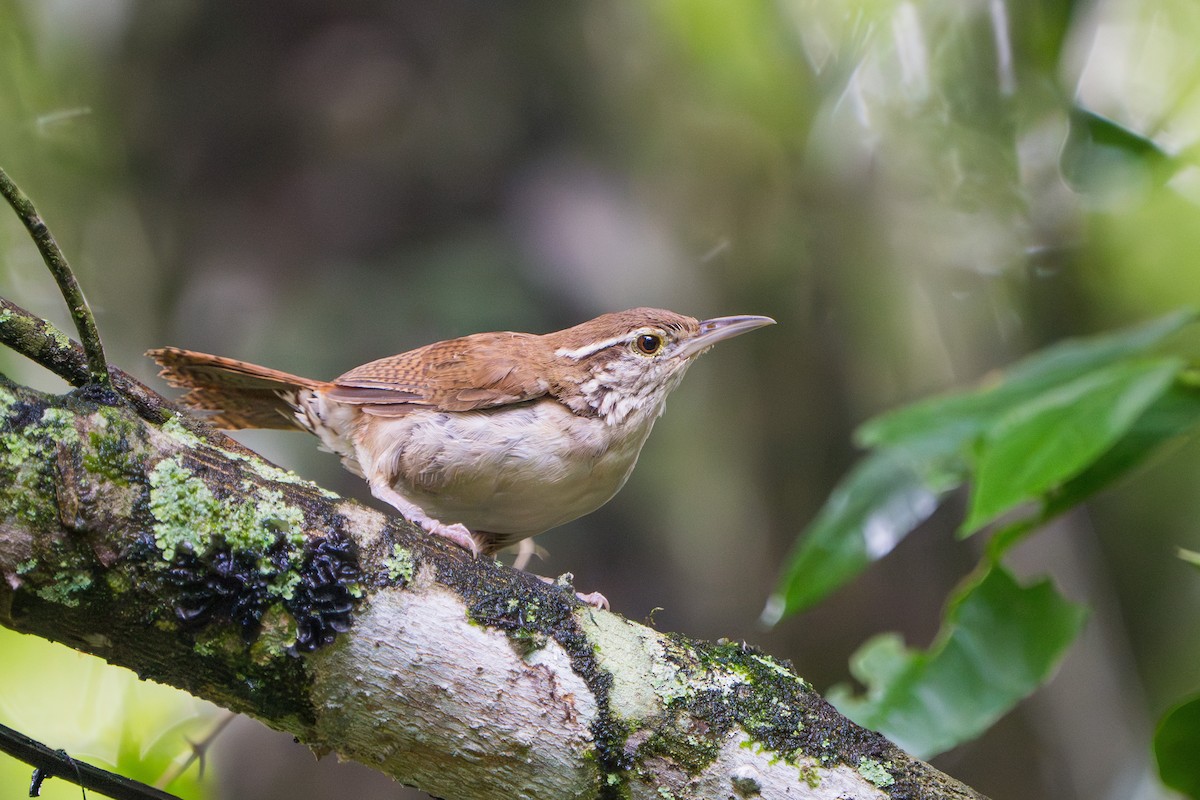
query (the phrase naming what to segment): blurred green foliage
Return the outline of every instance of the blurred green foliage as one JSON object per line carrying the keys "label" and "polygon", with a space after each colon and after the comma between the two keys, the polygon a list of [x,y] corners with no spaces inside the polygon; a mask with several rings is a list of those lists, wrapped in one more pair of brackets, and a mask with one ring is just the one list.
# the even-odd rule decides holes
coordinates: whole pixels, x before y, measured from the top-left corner
{"label": "blurred green foliage", "polygon": [[959,534],[967,536],[995,527],[985,559],[947,605],[939,635],[928,653],[913,654],[893,635],[876,636],[855,654],[850,668],[868,688],[866,697],[854,697],[844,686],[831,692],[830,700],[858,723],[883,732],[914,753],[928,758],[974,738],[1047,679],[1079,631],[1084,616],[1047,581],[1022,590],[1000,564],[1005,552],[1026,536],[1141,465],[1162,446],[1194,430],[1200,421],[1200,393],[1193,368],[1183,358],[1151,354],[1169,337],[1197,319],[1190,309],[1129,330],[1056,344],[1005,371],[1000,378],[982,389],[930,399],[889,413],[860,427],[857,438],[876,450],[843,480],[809,530],[801,537],[763,616],[769,624],[815,603],[888,552],[933,513],[952,488],[971,482],[970,502]]}
{"label": "blurred green foliage", "polygon": [[[184,765],[193,751],[191,743],[200,741],[213,725],[218,709],[178,690],[137,679],[132,672],[107,665],[99,659],[33,637],[0,628],[0,684],[7,688],[0,695],[0,714],[5,724],[55,749],[63,749],[75,758],[152,786]],[[9,796],[18,796],[18,787],[28,786],[33,768],[0,754],[0,784]],[[187,800],[209,797],[209,788],[200,781],[197,765],[161,788]],[[41,796],[50,800],[67,800],[81,796],[79,786],[52,778],[44,783]]]}
{"label": "blurred green foliage", "polygon": [[[763,617],[768,624],[815,604],[888,552],[934,512],[946,493],[970,480],[974,486],[962,534],[971,534],[1023,504],[1034,504],[1035,512],[997,539],[1006,548],[1015,544],[1017,528],[1022,534],[1071,508],[1141,462],[1168,439],[1184,434],[1200,420],[1200,397],[1185,379],[1185,362],[1177,358],[1151,358],[1147,352],[1197,318],[1190,309],[1127,331],[1057,344],[1018,363],[981,389],[924,400],[863,423],[855,437],[874,451],[840,483],[814,523],[801,536]],[[1190,413],[1151,415],[1169,398]],[[1106,455],[1120,453],[1119,469],[1106,469]]]}
{"label": "blurred green foliage", "polygon": [[1200,798],[1200,767],[1197,763],[1196,753],[1200,747],[1200,697],[1190,697],[1171,709],[1161,720],[1155,734],[1154,747],[1160,775],[1166,785],[1190,798]]}

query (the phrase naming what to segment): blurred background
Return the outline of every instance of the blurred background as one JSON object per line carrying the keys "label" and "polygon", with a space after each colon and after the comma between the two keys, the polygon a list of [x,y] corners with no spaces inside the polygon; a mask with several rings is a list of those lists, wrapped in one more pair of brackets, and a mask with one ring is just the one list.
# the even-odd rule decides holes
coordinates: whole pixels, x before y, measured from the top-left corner
{"label": "blurred background", "polygon": [[[1200,47],[1200,6],[1189,0],[902,0],[683,0],[478,3],[137,0],[0,0],[0,163],[36,202],[69,256],[95,309],[111,361],[162,389],[142,351],[167,344],[224,354],[319,378],[435,340],[486,330],[553,331],[610,310],[651,304],[698,316],[769,314],[781,324],[714,349],[674,394],[627,488],[603,510],[542,537],[542,575],[572,571],[581,590],[603,590],[618,613],[699,638],[746,640],[786,659],[820,690],[847,678],[847,658],[868,635],[898,629],[913,646],[929,644],[946,594],[974,564],[983,541],[955,542],[955,503],[823,606],[765,632],[755,624],[789,547],[856,456],[849,434],[870,415],[939,390],[962,386],[1061,336],[1104,330],[1200,302]],[[1200,581],[1173,555],[1177,545],[1200,549],[1200,446],[1183,447],[1020,548],[1014,566],[1023,575],[1051,574],[1070,597],[1091,603],[1089,626],[1053,681],[979,739],[933,762],[993,798],[1162,798],[1148,753],[1153,720],[1198,683]],[[214,723],[212,709],[55,646],[0,631],[0,721],[145,779]],[[186,778],[171,789],[194,798],[422,797],[364,768],[323,759],[253,721],[239,720],[215,742],[203,779]],[[0,211],[0,294],[70,329],[60,298],[15,218]],[[268,458],[341,493],[371,501],[365,487],[299,433],[241,435]],[[57,391],[61,383],[3,351],[0,370],[17,381]],[[1079,108],[1106,117],[1129,139],[1070,122]],[[11,792],[28,780],[28,767],[0,758],[0,781]],[[45,797],[78,796],[50,781]]]}

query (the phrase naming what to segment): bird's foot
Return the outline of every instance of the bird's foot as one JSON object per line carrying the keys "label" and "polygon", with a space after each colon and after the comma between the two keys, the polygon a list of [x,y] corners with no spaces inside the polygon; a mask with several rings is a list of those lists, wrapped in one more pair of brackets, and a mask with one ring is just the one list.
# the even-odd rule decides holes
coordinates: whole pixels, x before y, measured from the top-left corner
{"label": "bird's foot", "polygon": [[447,525],[434,519],[426,518],[418,521],[419,525],[430,534],[442,537],[470,552],[472,556],[477,556],[481,550],[478,542],[468,529],[461,523]]}
{"label": "bird's foot", "polygon": [[[578,600],[586,605],[605,610],[609,610],[610,606],[609,602],[605,596],[599,592],[583,593],[575,591],[574,593]],[[565,572],[556,579],[538,575],[533,576],[546,583],[552,584],[561,588],[573,591],[573,575]]]}
{"label": "bird's foot", "polygon": [[609,602],[605,596],[598,592],[585,593],[579,592],[575,592],[576,596],[583,604],[607,611],[610,607]]}
{"label": "bird's foot", "polygon": [[449,540],[476,556],[480,553],[480,543],[465,525],[457,523],[447,525],[431,517],[419,506],[406,498],[385,482],[373,480],[368,483],[374,496],[397,509],[407,519],[429,533]]}

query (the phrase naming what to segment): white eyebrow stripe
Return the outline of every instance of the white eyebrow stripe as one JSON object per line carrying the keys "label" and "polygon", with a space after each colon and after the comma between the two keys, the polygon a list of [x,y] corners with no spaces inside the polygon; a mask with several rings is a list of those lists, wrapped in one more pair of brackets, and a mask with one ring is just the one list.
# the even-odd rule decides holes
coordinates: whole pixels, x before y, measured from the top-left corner
{"label": "white eyebrow stripe", "polygon": [[624,341],[628,339],[630,334],[626,333],[597,342],[593,342],[572,350],[561,348],[555,351],[557,356],[564,357],[577,361],[613,345]]}

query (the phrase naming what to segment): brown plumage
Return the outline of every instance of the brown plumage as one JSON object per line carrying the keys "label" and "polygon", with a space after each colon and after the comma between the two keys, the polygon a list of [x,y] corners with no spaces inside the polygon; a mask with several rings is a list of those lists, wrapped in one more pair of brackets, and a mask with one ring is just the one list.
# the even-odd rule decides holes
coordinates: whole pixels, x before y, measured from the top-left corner
{"label": "brown plumage", "polygon": [[545,395],[549,389],[541,337],[523,333],[501,332],[477,334],[436,343],[360,366],[338,377],[325,388],[326,396],[335,401],[365,406],[368,413],[387,413],[372,406],[410,404],[432,407],[442,411],[466,411],[526,401]]}
{"label": "brown plumage", "polygon": [[[550,394],[562,400],[575,393],[588,364],[581,358],[567,374],[556,374],[550,363],[559,349],[571,351],[641,327],[656,326],[679,335],[696,335],[699,323],[693,318],[660,309],[640,308],[605,315],[558,332],[542,335],[513,332],[480,333],[438,342],[361,365],[328,382],[309,379],[239,360],[170,347],[149,350],[146,354],[162,367],[160,374],[171,386],[190,389],[179,401],[188,407],[216,413],[208,418],[214,426],[225,429],[267,428],[276,429],[301,428],[291,408],[278,393],[317,388],[332,401],[358,406],[368,413],[391,417],[405,410],[386,408],[400,404],[428,407],[443,411],[468,411],[527,401]],[[603,359],[607,350],[599,350],[587,362]]]}
{"label": "brown plumage", "polygon": [[281,397],[281,392],[294,392],[299,389],[316,389],[320,382],[242,361],[171,347],[148,350],[146,354],[162,367],[160,374],[171,386],[190,389],[179,401],[187,407],[216,413],[206,419],[216,427],[229,430],[254,428],[281,429],[301,428],[294,418],[294,411]]}

